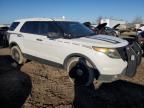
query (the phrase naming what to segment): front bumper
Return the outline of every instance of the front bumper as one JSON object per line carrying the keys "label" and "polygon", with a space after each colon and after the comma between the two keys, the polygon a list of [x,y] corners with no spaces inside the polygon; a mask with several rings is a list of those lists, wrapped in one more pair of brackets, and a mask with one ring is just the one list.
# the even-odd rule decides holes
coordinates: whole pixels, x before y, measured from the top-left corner
{"label": "front bumper", "polygon": [[105,82],[109,82],[114,81],[120,78],[118,77],[124,75],[124,76],[133,77],[136,73],[136,72],[138,64],[138,56],[136,52],[133,48],[132,46],[128,46],[125,48],[122,49],[124,50],[120,49],[119,51],[122,51],[120,54],[125,62],[127,62],[127,66],[124,68],[123,69],[120,74],[110,75],[100,74],[99,78],[97,79],[102,81]]}
{"label": "front bumper", "polygon": [[141,44],[136,43],[138,42],[132,42],[134,43],[130,45],[135,52],[136,53],[136,57],[137,65],[140,65],[142,60],[143,51],[140,45]]}

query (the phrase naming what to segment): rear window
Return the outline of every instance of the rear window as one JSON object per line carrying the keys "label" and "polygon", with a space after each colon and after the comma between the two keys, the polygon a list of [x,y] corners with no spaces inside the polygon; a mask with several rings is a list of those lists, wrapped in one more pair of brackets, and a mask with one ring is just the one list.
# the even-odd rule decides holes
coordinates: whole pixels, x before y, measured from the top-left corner
{"label": "rear window", "polygon": [[56,26],[54,22],[44,21],[29,21],[25,23],[20,30],[20,32],[27,33],[35,34],[40,35],[45,35],[43,36],[48,35],[48,33],[59,33],[60,31]]}
{"label": "rear window", "polygon": [[39,34],[39,22],[37,21],[31,21],[24,23],[24,24],[20,30],[20,32],[27,33],[35,34]]}
{"label": "rear window", "polygon": [[13,22],[10,27],[9,29],[10,31],[14,31],[19,24],[21,22]]}

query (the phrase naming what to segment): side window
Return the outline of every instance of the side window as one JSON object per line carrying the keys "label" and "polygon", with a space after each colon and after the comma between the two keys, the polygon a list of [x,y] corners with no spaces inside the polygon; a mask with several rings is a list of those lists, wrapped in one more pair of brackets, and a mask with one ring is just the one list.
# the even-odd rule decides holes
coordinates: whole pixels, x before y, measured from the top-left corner
{"label": "side window", "polygon": [[57,28],[55,23],[54,22],[50,22],[49,20],[49,22],[45,21],[41,22],[40,23],[40,27],[39,31],[40,35],[48,35],[48,33],[60,33],[59,29]]}
{"label": "side window", "polygon": [[25,23],[24,24],[20,30],[20,32],[27,33],[35,34],[39,34],[39,22],[37,21],[29,21]]}
{"label": "side window", "polygon": [[10,31],[14,31],[19,24],[21,22],[13,22],[10,27],[9,29]]}

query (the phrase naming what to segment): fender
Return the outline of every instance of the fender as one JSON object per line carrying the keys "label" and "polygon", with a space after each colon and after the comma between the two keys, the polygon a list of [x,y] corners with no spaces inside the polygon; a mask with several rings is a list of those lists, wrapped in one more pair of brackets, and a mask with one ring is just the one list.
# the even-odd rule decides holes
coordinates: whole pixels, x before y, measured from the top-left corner
{"label": "fender", "polygon": [[19,45],[15,42],[11,42],[9,45],[9,49],[10,48],[16,45],[17,46]]}
{"label": "fender", "polygon": [[95,64],[86,56],[82,54],[78,53],[73,53],[69,55],[65,58],[65,59],[63,63],[64,68],[66,69],[66,65],[68,60],[73,57],[82,57],[88,60],[92,65],[95,69],[97,69]]}
{"label": "fender", "polygon": [[11,43],[10,41],[9,48],[10,48],[16,45],[16,47],[17,45],[22,52],[23,52],[23,46],[22,48],[20,43],[19,45],[17,42],[12,41]]}

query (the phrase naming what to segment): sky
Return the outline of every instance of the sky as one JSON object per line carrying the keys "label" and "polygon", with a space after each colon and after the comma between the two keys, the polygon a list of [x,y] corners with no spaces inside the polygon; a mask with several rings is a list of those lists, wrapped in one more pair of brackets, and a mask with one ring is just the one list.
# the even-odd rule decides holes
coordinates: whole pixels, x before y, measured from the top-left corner
{"label": "sky", "polygon": [[95,21],[98,17],[102,16],[103,17],[109,17],[117,19],[122,19],[127,21],[131,21],[137,16],[142,16],[140,17],[144,18],[144,13],[143,15],[144,8],[143,3],[144,5],[144,0],[0,0],[0,24],[8,24],[15,20],[24,18],[39,17],[58,18],[60,18],[65,15],[66,19],[78,21],[82,22],[89,21]]}

